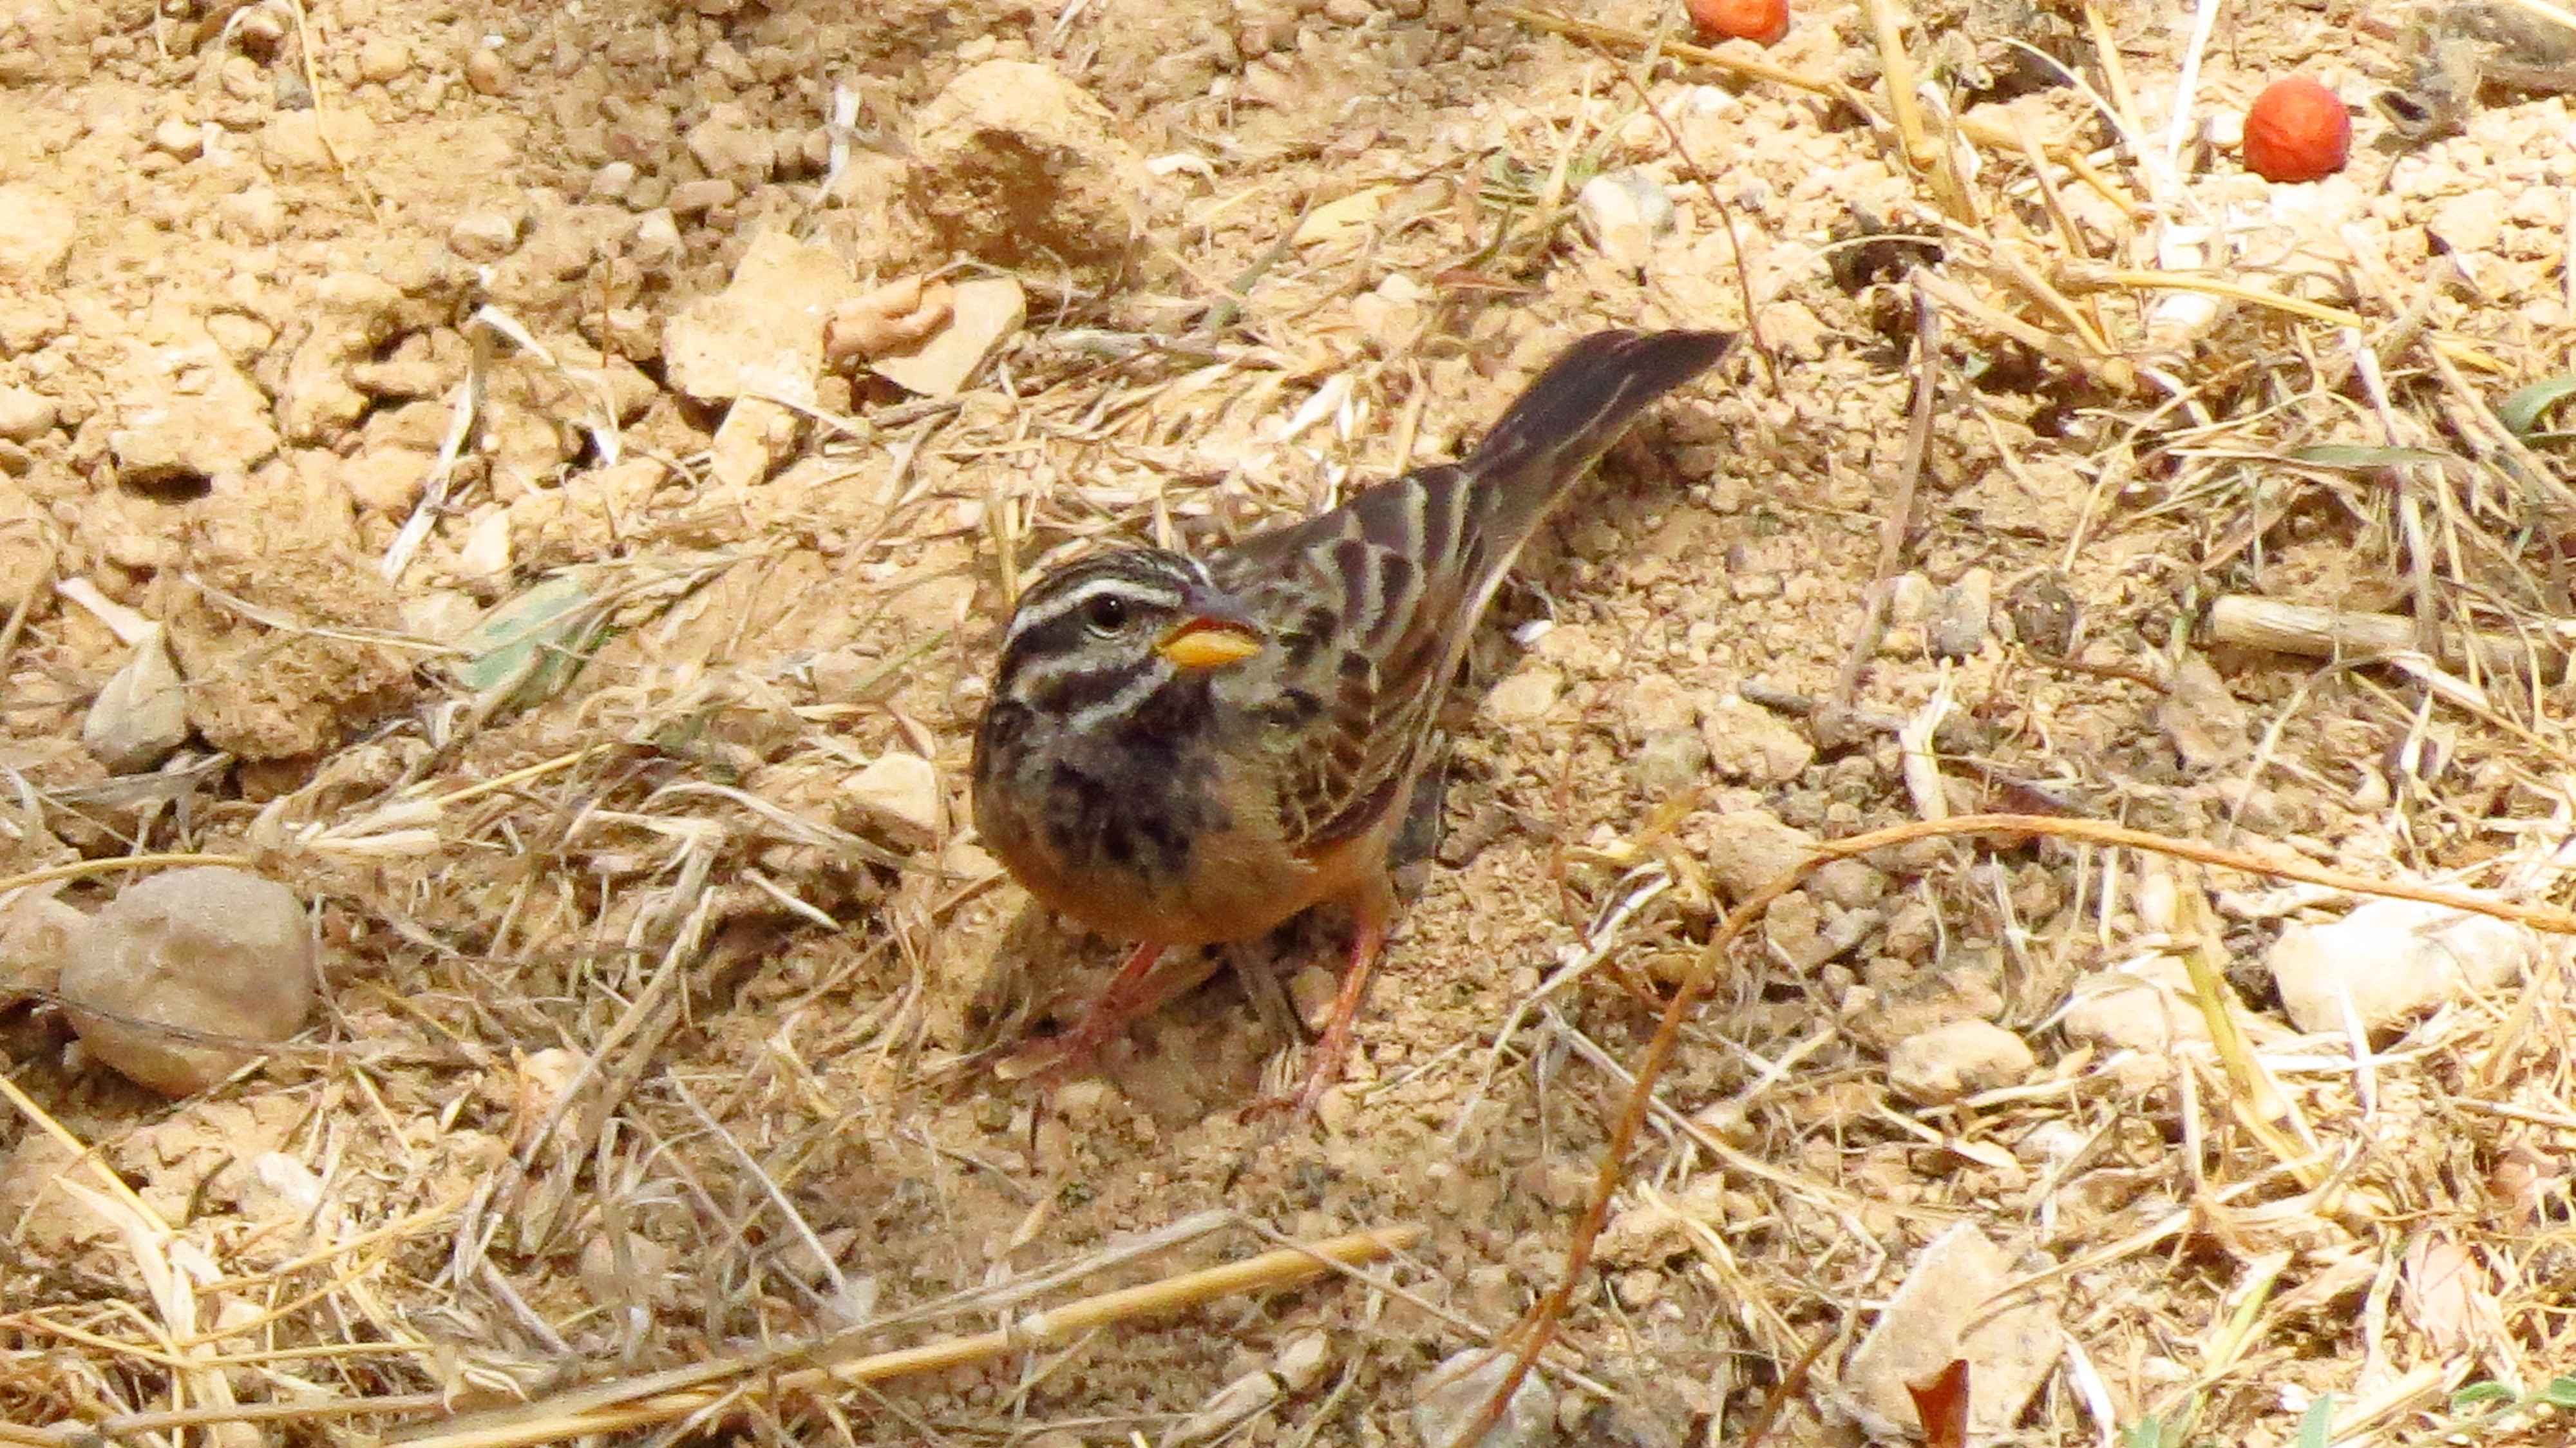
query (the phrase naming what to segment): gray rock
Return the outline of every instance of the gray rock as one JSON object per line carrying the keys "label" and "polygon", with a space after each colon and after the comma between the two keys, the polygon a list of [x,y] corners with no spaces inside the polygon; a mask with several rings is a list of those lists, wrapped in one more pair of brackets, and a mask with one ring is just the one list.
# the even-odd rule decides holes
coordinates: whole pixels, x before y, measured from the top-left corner
{"label": "gray rock", "polygon": [[2034,1054],[2021,1036],[1981,1019],[1953,1021],[1905,1038],[1890,1052],[1888,1066],[1889,1087],[1898,1095],[1910,1101],[1927,1104],[1948,1102],[2023,1081],[2036,1066]]}
{"label": "gray rock", "polygon": [[248,871],[227,867],[195,867],[164,872],[133,884],[72,935],[59,987],[71,1022],[91,1055],[137,1082],[172,1097],[194,1094],[224,1080],[268,1046],[300,1032],[316,1001],[315,950],[302,905],[286,887]]}
{"label": "gray rock", "polygon": [[113,773],[130,774],[154,769],[185,743],[190,732],[182,677],[172,660],[162,630],[156,625],[139,641],[130,660],[108,680],[85,715],[81,733],[84,747]]}
{"label": "gray rock", "polygon": [[1715,883],[1728,898],[1740,900],[1799,865],[1814,853],[1817,839],[1764,810],[1742,810],[1720,815],[1706,860]]}
{"label": "gray rock", "polygon": [[1972,567],[1956,583],[1937,592],[1927,624],[1927,646],[1933,657],[1969,658],[1981,651],[1991,624],[1993,576],[1990,570]]}
{"label": "gray rock", "polygon": [[53,429],[59,420],[59,408],[54,399],[23,387],[0,387],[0,438],[19,443],[31,442]]}
{"label": "gray rock", "polygon": [[823,328],[834,307],[858,290],[838,256],[826,247],[800,242],[782,231],[764,230],[754,237],[725,291],[692,304],[665,327],[662,347],[672,385],[702,401],[727,401],[747,393],[812,406],[823,366]]}
{"label": "gray rock", "polygon": [[968,254],[1006,268],[1070,269],[1093,280],[1117,272],[1145,227],[1146,199],[1157,187],[1140,156],[1122,140],[1110,110],[1053,69],[1043,64],[996,60],[977,65],[958,75],[917,117],[906,189],[910,210],[928,227],[933,255]]}
{"label": "gray rock", "polygon": [[[1412,1422],[1424,1448],[1458,1448],[1491,1396],[1502,1386],[1514,1360],[1512,1353],[1475,1347],[1452,1355],[1416,1382]],[[1539,1448],[1556,1440],[1556,1394],[1535,1369],[1526,1376],[1496,1424],[1478,1443],[1476,1448]]]}
{"label": "gray rock", "polygon": [[2422,902],[2376,898],[2357,907],[2343,920],[2319,926],[2291,924],[2273,944],[2266,959],[2290,1019],[2303,1032],[2341,1032],[2354,1020],[2367,1032],[2388,1031],[2442,1004],[2520,981],[2540,958],[2541,940],[2529,926]]}
{"label": "gray rock", "polygon": [[1974,1226],[1963,1222],[1927,1245],[1844,1367],[1834,1404],[1852,1416],[1872,1439],[1888,1442],[1919,1442],[1918,1420],[1908,1384],[1927,1380],[1957,1359],[1970,1366],[1969,1440],[1983,1443],[2011,1429],[2060,1356],[2055,1306],[2043,1298],[2030,1298],[1994,1311],[1990,1301],[2018,1276],[2008,1255]]}
{"label": "gray rock", "polygon": [[77,211],[71,204],[48,190],[28,184],[0,185],[0,284],[43,285],[57,280],[77,230]]}

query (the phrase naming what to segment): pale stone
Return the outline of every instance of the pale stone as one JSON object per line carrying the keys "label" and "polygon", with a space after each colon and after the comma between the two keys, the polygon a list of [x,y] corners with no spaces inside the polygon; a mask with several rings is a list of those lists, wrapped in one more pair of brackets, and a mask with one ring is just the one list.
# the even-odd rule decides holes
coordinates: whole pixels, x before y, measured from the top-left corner
{"label": "pale stone", "polygon": [[868,814],[921,839],[935,838],[945,824],[944,796],[935,766],[920,756],[897,751],[884,754],[849,779],[842,787],[846,796]]}
{"label": "pale stone", "polygon": [[195,867],[164,872],[129,886],[73,936],[60,987],[69,1018],[92,1056],[140,1083],[175,1098],[216,1085],[261,1051],[300,1032],[315,1002],[314,946],[301,903],[286,887],[248,871],[227,867]]}

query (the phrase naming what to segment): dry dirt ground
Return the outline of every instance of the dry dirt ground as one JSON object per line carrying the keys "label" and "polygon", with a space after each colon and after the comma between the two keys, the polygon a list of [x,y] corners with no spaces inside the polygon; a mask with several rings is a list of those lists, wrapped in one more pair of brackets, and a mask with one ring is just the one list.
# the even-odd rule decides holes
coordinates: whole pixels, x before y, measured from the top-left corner
{"label": "dry dirt ground", "polygon": [[[1767,77],[1646,46],[1678,16],[1606,0],[1573,33],[1466,0],[1085,0],[1003,3],[9,0],[0,9],[0,569],[9,883],[93,911],[140,852],[249,858],[312,905],[324,951],[322,1015],[257,1071],[175,1104],[118,1079],[78,1046],[23,938],[0,975],[0,1417],[18,1443],[113,1419],[157,1442],[444,1440],[473,1412],[497,1444],[601,1431],[641,1441],[1411,1443],[1432,1366],[1493,1339],[1557,1281],[1633,1065],[1724,908],[1827,839],[1948,809],[2094,818],[2364,875],[2549,899],[2565,820],[2566,462],[2501,400],[2566,365],[2576,128],[2550,62],[2353,0],[1943,7],[1902,35],[1915,105],[1889,105],[1884,38],[1852,3],[1802,5]],[[1726,954],[1682,1036],[1520,1442],[1740,1443],[1777,1395],[1772,1435],[1809,1443],[1910,1431],[1902,1380],[1965,1356],[1978,1430],[2020,1442],[2290,1442],[2304,1419],[2359,1438],[2546,1435],[2548,1408],[2453,1402],[2472,1383],[2539,1391],[2573,1362],[2567,955],[2541,946],[2518,980],[2446,994],[2363,1042],[2289,1024],[2265,952],[2286,921],[2346,915],[2355,895],[2028,835],[1921,841],[1819,871]],[[1338,962],[1340,921],[1237,947],[1085,1082],[999,1081],[993,1059],[1079,1008],[1122,943],[1071,939],[1029,910],[967,833],[966,746],[1012,584],[1104,538],[1223,539],[1467,442],[1554,347],[1609,325],[1727,326],[1758,338],[1638,429],[1503,595],[1451,715],[1443,794],[1347,1088],[1283,1137],[1240,1122]],[[780,1388],[776,1376],[1302,1239],[1418,1228],[1393,1259],[865,1387]],[[817,367],[820,314],[874,284],[1015,276],[1027,313],[953,397]],[[2239,167],[2230,122],[2268,78],[2296,68],[2356,103],[2353,164],[2316,186],[2270,187]],[[2387,615],[2417,652],[2329,661],[2213,636],[2225,594]],[[99,713],[153,623],[184,683],[185,725]],[[501,677],[481,611],[526,632],[532,594],[561,608],[534,676]],[[698,388],[682,351],[775,345],[781,381]],[[1571,204],[1600,173],[1673,214],[1641,234]],[[2194,954],[2234,989],[2205,1014],[2173,990]],[[2418,133],[2368,103],[2394,85]]]}

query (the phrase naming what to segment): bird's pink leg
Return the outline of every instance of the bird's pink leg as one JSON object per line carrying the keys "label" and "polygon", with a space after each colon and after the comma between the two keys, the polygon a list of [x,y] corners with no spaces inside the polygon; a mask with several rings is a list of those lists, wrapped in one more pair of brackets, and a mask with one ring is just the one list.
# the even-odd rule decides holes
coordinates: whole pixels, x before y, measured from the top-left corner
{"label": "bird's pink leg", "polygon": [[1313,1112],[1325,1092],[1340,1081],[1354,1043],[1354,1027],[1373,971],[1384,950],[1387,937],[1384,908],[1368,901],[1358,908],[1349,966],[1315,1050],[1306,1084],[1293,1104],[1292,1115],[1301,1117]]}
{"label": "bird's pink leg", "polygon": [[1140,1004],[1141,988],[1165,949],[1161,941],[1148,940],[1138,943],[1073,1029],[1042,1047],[1045,1071],[1060,1078],[1088,1067],[1112,1038],[1121,1031]]}

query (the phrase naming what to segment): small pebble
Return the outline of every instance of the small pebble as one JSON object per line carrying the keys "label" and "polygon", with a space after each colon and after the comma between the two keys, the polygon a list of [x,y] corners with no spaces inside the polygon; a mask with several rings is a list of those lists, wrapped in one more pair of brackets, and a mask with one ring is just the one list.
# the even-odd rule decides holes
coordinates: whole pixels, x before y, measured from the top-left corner
{"label": "small pebble", "polygon": [[845,796],[880,822],[896,827],[898,832],[923,840],[937,837],[945,816],[942,792],[936,768],[926,758],[895,750],[881,756],[843,784]]}
{"label": "small pebble", "polygon": [[1805,888],[1821,899],[1847,910],[1859,910],[1879,904],[1886,900],[1890,887],[1888,876],[1861,859],[1845,858],[1826,863],[1808,877]]}
{"label": "small pebble", "polygon": [[2035,1055],[2019,1035],[1983,1020],[1971,1018],[1932,1028],[1899,1042],[1889,1055],[1888,1071],[1891,1090],[1908,1101],[1927,1104],[1955,1101],[1966,1096],[2020,1082],[2035,1068]]}
{"label": "small pebble", "polygon": [[284,236],[289,223],[283,198],[274,187],[255,185],[245,190],[220,198],[216,203],[217,218],[226,227],[238,233],[242,240],[258,243],[273,242]]}
{"label": "small pebble", "polygon": [[56,992],[73,936],[86,927],[89,918],[75,908],[39,890],[25,890],[0,906],[0,1002],[8,1002],[24,991]]}
{"label": "small pebble", "polygon": [[257,6],[239,11],[231,28],[232,39],[245,50],[255,55],[272,55],[286,36],[289,19],[275,7]]}
{"label": "small pebble", "polygon": [[1546,716],[1562,691],[1562,680],[1555,670],[1539,665],[1529,665],[1494,686],[1485,699],[1485,712],[1497,722],[1509,725],[1534,723]]}
{"label": "small pebble", "polygon": [[638,169],[632,162],[612,161],[593,174],[586,189],[587,200],[605,204],[615,204],[624,200],[637,179]]}
{"label": "small pebble", "polygon": [[1655,239],[1673,230],[1676,210],[1663,186],[1647,173],[1631,167],[1597,174],[1577,194],[1577,211],[1589,237],[1606,259],[1626,268],[1643,267],[1650,258]]}
{"label": "small pebble", "polygon": [[2154,1056],[2168,1054],[2183,1042],[2208,1043],[2212,1036],[2206,1019],[2193,1002],[2186,968],[2172,957],[2152,956],[2128,967],[2096,973],[2079,981],[2058,1017],[2059,1030],[2073,1044]]}
{"label": "small pebble", "polygon": [[409,72],[413,61],[409,49],[401,40],[377,35],[364,42],[358,56],[358,71],[365,81],[380,84],[388,84]]}
{"label": "small pebble", "polygon": [[740,191],[734,180],[718,177],[685,182],[672,187],[668,200],[668,212],[678,216],[694,216],[719,207],[731,206],[739,197]]}
{"label": "small pebble", "polygon": [[1719,775],[1760,784],[1784,784],[1799,777],[1813,762],[1817,747],[1800,729],[1763,708],[1736,696],[1722,697],[1703,713],[1700,726],[1712,766]]}
{"label": "small pebble", "polygon": [[493,97],[507,96],[513,88],[511,76],[505,60],[496,49],[478,45],[467,57],[464,67],[465,78],[469,87],[478,94]]}
{"label": "small pebble", "polygon": [[271,88],[259,64],[248,56],[235,54],[227,57],[218,66],[219,81],[226,95],[235,101],[268,103],[272,98]]}
{"label": "small pebble", "polygon": [[1696,726],[1657,729],[1644,735],[1625,761],[1631,778],[1640,788],[1657,795],[1676,795],[1702,782],[1710,762],[1709,750],[1700,730]]}
{"label": "small pebble", "polygon": [[520,230],[520,218],[502,211],[481,211],[459,218],[449,229],[447,241],[450,250],[465,260],[480,263],[495,262],[507,256],[517,246]]}
{"label": "small pebble", "polygon": [[1730,899],[1741,899],[1775,880],[1813,855],[1817,838],[1764,810],[1736,810],[1721,815],[1714,825],[1704,861],[1708,865],[1714,882]]}
{"label": "small pebble", "polygon": [[0,438],[17,443],[29,443],[54,429],[60,415],[55,399],[22,387],[0,387]]}
{"label": "small pebble", "polygon": [[628,256],[639,265],[649,268],[674,260],[682,254],[683,242],[672,209],[658,208],[640,215],[628,249]]}
{"label": "small pebble", "polygon": [[82,723],[82,742],[91,754],[115,774],[133,774],[154,768],[186,742],[189,732],[184,684],[157,626],[137,645],[131,657],[100,689]]}
{"label": "small pebble", "polygon": [[1927,627],[1928,649],[1937,658],[1965,658],[1974,656],[1982,647],[1991,625],[1993,575],[1989,569],[1970,568],[1956,584],[1938,590]]}
{"label": "small pebble", "polygon": [[512,567],[513,554],[508,512],[504,509],[494,508],[477,520],[467,529],[458,549],[456,568],[458,578],[494,584],[504,579]]}
{"label": "small pebble", "polygon": [[1831,1399],[1866,1435],[1851,1440],[1881,1443],[1921,1440],[1915,1385],[1924,1382],[1953,1360],[1961,1360],[1970,1373],[1966,1434],[1952,1441],[1985,1443],[2007,1438],[2057,1361],[2061,1332],[2056,1306],[2044,1295],[2007,1293],[2020,1272],[2011,1252],[1983,1234],[1975,1223],[1962,1221],[1925,1246],[1906,1268],[1902,1282],[1884,1303],[1876,1323],[1845,1363]]}
{"label": "small pebble", "polygon": [[199,126],[171,117],[156,124],[152,134],[152,144],[158,150],[181,160],[194,159],[202,152],[203,136]]}

